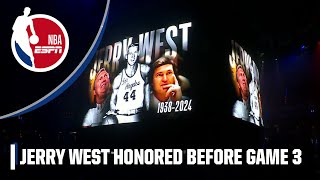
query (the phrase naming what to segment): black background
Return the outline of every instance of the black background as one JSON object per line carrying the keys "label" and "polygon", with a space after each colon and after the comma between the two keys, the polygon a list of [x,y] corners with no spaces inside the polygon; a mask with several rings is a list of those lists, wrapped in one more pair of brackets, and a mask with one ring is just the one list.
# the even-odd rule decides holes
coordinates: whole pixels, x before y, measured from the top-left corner
{"label": "black background", "polygon": [[[179,1],[164,1],[154,2],[139,0],[111,1],[106,32],[100,46],[108,45],[122,39],[126,36],[134,36],[144,32],[185,22],[192,22],[189,44],[189,51],[184,54],[183,71],[191,83],[192,89],[190,96],[193,100],[193,110],[191,115],[174,122],[166,120],[133,124],[127,124],[84,129],[80,127],[88,102],[86,91],[89,69],[67,90],[51,102],[40,108],[22,116],[22,120],[15,118],[1,120],[2,138],[3,145],[1,157],[5,178],[14,177],[64,177],[69,174],[76,179],[90,179],[95,176],[125,178],[136,178],[141,177],[150,179],[163,178],[211,179],[219,176],[225,179],[242,177],[264,179],[302,174],[316,174],[318,169],[316,151],[310,141],[314,134],[310,133],[313,128],[317,133],[319,98],[316,68],[317,60],[314,55],[319,35],[319,18],[317,5],[304,2],[285,4],[267,2],[227,2],[222,4]],[[63,81],[80,62],[91,45],[100,25],[105,7],[106,1],[82,1],[58,1],[51,2],[35,1],[8,2],[5,9],[10,9],[10,14],[2,12],[1,20],[3,28],[1,30],[3,60],[0,69],[2,85],[1,115],[22,108],[44,96]],[[50,166],[20,167],[15,171],[8,171],[8,151],[4,150],[13,142],[19,142],[21,147],[32,148],[182,148],[244,148],[301,148],[303,152],[303,164],[298,166],[177,166],[99,166],[63,167]],[[10,46],[11,28],[16,16],[21,14],[25,6],[31,6],[31,14],[48,14],[58,19],[68,31],[70,40],[70,50],[64,62],[54,70],[46,73],[35,73],[22,68],[13,57]],[[256,61],[261,74],[262,97],[265,127],[261,128],[234,118],[230,115],[235,98],[228,60],[230,49],[230,42],[234,38]],[[293,54],[300,57],[300,61],[290,62],[286,57]],[[300,47],[303,43],[308,47],[301,56]],[[284,103],[284,89],[288,89],[287,99]],[[19,131],[25,132],[24,137],[19,139]],[[310,108],[316,110],[316,114],[310,114]]]}

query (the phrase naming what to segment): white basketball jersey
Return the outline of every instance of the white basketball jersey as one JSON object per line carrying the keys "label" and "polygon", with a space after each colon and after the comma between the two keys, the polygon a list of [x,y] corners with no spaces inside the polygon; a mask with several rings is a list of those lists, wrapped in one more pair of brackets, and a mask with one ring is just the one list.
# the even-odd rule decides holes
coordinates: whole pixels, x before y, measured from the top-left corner
{"label": "white basketball jersey", "polygon": [[141,68],[140,64],[139,63],[135,74],[131,77],[130,77],[126,74],[125,69],[120,73],[122,73],[122,77],[120,86],[118,90],[117,96],[116,109],[122,111],[127,111],[135,109],[142,108],[143,107],[144,95],[144,86],[145,82],[142,77],[140,68]]}
{"label": "white basketball jersey", "polygon": [[260,115],[260,106],[258,94],[258,90],[254,83],[250,83],[249,87],[250,95],[250,99],[251,111],[253,112],[253,116],[258,119],[259,119]]}

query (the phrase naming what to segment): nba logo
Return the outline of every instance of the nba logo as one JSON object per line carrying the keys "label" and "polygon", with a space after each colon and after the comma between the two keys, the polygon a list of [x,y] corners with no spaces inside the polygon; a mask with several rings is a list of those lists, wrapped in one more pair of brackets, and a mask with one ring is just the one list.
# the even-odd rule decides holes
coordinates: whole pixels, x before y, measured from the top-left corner
{"label": "nba logo", "polygon": [[37,14],[29,16],[31,9],[28,7],[24,8],[23,15],[17,17],[14,23],[12,28],[13,32],[11,40],[11,48],[14,56],[20,65],[27,69],[31,71],[38,72],[46,72],[52,70],[61,64],[65,58],[67,54],[69,47],[69,38],[67,32],[62,24],[56,19],[48,15],[41,14]]}

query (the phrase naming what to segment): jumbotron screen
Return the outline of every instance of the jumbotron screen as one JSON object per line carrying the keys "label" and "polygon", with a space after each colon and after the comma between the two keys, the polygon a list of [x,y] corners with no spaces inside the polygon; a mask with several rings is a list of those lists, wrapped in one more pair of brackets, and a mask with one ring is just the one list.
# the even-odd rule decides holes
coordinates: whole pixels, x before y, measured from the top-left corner
{"label": "jumbotron screen", "polygon": [[232,110],[232,115],[237,118],[244,120],[257,125],[258,126],[264,126],[262,115],[261,91],[260,86],[259,71],[254,59],[248,54],[246,50],[235,41],[231,41],[231,52],[229,55],[229,61],[232,78],[233,83],[237,99],[235,101]]}
{"label": "jumbotron screen", "polygon": [[140,122],[159,118],[168,120],[180,118],[192,112],[193,101],[189,94],[192,84],[183,70],[183,65],[189,58],[183,55],[190,50],[189,40],[193,26],[192,22],[188,21],[181,23],[178,22],[174,23],[168,23],[164,26],[160,26],[150,29],[146,28],[136,33],[131,32],[125,28],[122,32],[107,34],[115,39],[109,39],[103,42],[100,46],[87,69],[87,73],[83,73],[87,82],[89,104],[86,105],[88,108],[82,119],[82,127],[92,127],[97,126]]}

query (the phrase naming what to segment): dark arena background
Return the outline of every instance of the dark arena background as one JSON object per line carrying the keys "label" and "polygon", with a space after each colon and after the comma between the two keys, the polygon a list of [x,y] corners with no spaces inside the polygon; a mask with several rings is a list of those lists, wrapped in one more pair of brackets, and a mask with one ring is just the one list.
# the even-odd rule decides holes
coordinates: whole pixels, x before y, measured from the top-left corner
{"label": "dark arena background", "polygon": [[[215,2],[210,3],[176,0],[153,1],[137,0],[111,0],[104,32],[87,65],[74,81],[67,85],[64,91],[56,97],[42,106],[24,114],[8,118],[0,119],[0,173],[3,179],[18,179],[29,177],[37,179],[56,178],[88,179],[99,177],[105,178],[182,179],[232,179],[236,178],[269,179],[305,175],[318,179],[320,175],[320,92],[319,84],[320,80],[320,6],[305,1],[285,3],[232,1],[220,4]],[[31,1],[8,1],[4,8],[9,12],[1,12],[2,63],[0,67],[1,87],[1,116],[23,108],[43,97],[62,83],[78,66],[89,50],[99,30],[108,0],[53,1],[45,2],[39,0]],[[115,77],[126,65],[124,51],[131,36],[132,43],[153,39],[154,47],[150,48],[150,62],[148,62],[148,52],[145,48],[145,59],[138,61],[149,65],[157,58],[156,47],[162,55],[168,49],[178,53],[182,60],[179,64],[179,73],[189,80],[190,85],[182,94],[192,99],[192,109],[173,118],[155,117],[148,113],[142,122],[107,125],[85,128],[81,127],[87,110],[92,106],[91,98],[92,92],[90,88],[92,70],[96,71],[98,66],[107,66],[112,84]],[[117,149],[243,149],[302,149],[302,163],[298,165],[229,165],[121,165],[44,166],[18,166],[15,171],[9,171],[10,147],[15,142],[19,148],[52,149],[56,148]],[[69,34],[70,46],[68,54],[62,64],[52,71],[41,73],[31,72],[19,65],[12,54],[11,47],[12,26],[16,17],[22,14],[25,6],[31,7],[31,14],[48,14],[62,22]],[[259,126],[233,116],[234,102],[239,99],[230,67],[231,42],[236,42],[248,53],[255,64],[259,73],[261,105],[263,124]],[[185,29],[180,25],[190,23]]]}

